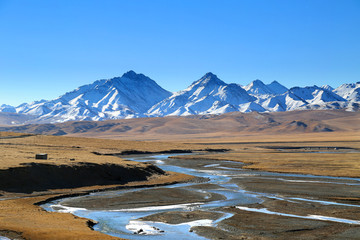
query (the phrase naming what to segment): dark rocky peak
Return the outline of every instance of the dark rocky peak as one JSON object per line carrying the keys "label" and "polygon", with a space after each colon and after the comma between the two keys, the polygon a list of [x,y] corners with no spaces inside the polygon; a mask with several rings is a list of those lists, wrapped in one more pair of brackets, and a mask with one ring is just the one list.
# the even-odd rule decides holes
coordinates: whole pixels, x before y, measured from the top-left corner
{"label": "dark rocky peak", "polygon": [[206,85],[213,84],[222,85],[226,85],[226,83],[225,83],[221,80],[214,74],[210,72],[208,72],[201,78],[197,81],[193,83],[195,84]]}
{"label": "dark rocky peak", "polygon": [[129,71],[123,74],[121,78],[125,78],[133,80],[140,80],[149,79],[149,78],[142,74],[138,74],[132,70]]}

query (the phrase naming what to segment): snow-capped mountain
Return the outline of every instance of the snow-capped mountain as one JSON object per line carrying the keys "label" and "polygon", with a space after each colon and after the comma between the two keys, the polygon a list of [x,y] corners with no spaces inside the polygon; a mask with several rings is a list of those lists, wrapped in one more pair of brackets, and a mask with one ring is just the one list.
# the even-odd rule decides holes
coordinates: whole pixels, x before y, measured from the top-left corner
{"label": "snow-capped mountain", "polygon": [[267,96],[270,95],[277,95],[282,94],[288,91],[288,89],[287,88],[276,81],[274,81],[271,83],[267,85],[262,82],[263,81],[256,79],[258,80],[255,80],[243,88],[251,95],[255,95],[253,96],[259,97],[263,95]]}
{"label": "snow-capped mountain", "polygon": [[43,100],[27,104],[22,104],[15,109],[19,113],[39,115],[39,122],[62,122],[72,120],[99,120],[125,118],[140,117],[152,106],[167,97],[171,95],[171,93],[163,89],[154,81],[142,74],[137,74],[133,71],[129,71],[122,76],[106,80],[98,80],[91,84],[82,86],[75,90],[67,93],[54,100],[49,101]]}
{"label": "snow-capped mountain", "polygon": [[183,116],[197,114],[219,114],[234,111],[238,111],[242,110],[243,112],[252,111],[263,111],[262,107],[255,103],[248,105],[256,99],[250,96],[246,91],[236,84],[227,84],[221,80],[215,75],[209,72],[197,81],[193,82],[187,89],[178,92],[160,102],[152,107],[148,112],[147,116],[166,116],[170,115]]}
{"label": "snow-capped mountain", "polygon": [[288,90],[288,88],[287,88],[279,83],[280,82],[274,81],[273,82],[267,85],[267,86],[272,92],[273,93],[278,95],[279,94],[283,94],[287,92]]}
{"label": "snow-capped mountain", "polygon": [[344,84],[343,84],[334,90],[334,94],[335,93],[345,99],[350,102],[360,102],[360,82],[356,82],[358,83]]}
{"label": "snow-capped mountain", "polygon": [[285,93],[277,95],[271,95],[266,97],[258,98],[256,102],[262,106],[265,109],[270,112],[289,111],[295,110],[306,109],[307,104],[308,104],[305,100],[300,97],[299,97],[290,91],[285,92]]}
{"label": "snow-capped mountain", "polygon": [[291,92],[297,96],[303,99],[308,103],[312,105],[323,105],[330,102],[346,102],[346,100],[335,93],[331,91],[326,90],[326,89],[315,86],[311,86],[313,87],[303,87],[305,88],[298,87],[294,87],[290,89]]}
{"label": "snow-capped mountain", "polygon": [[0,112],[15,113],[16,111],[15,107],[14,107],[10,105],[9,105],[4,104],[0,105]]}
{"label": "snow-capped mountain", "polygon": [[333,91],[335,89],[329,85],[324,85],[320,88],[330,91]]}
{"label": "snow-capped mountain", "polygon": [[16,107],[5,105],[0,105],[0,112],[12,114],[26,114],[32,117],[24,118],[24,123],[46,123],[63,122],[71,120],[100,120],[145,117],[176,116],[213,114],[220,114],[233,111],[248,112],[256,111],[261,112],[273,112],[312,109],[345,109],[349,111],[358,111],[360,107],[360,82],[353,84],[344,84],[335,89],[327,85],[320,87],[315,86],[309,87],[294,87],[289,89],[275,81],[267,85],[258,79],[243,87],[233,83],[227,84],[212,73],[208,73],[184,90],[174,93],[170,93],[159,86],[155,81],[144,75],[130,71],[119,77],[95,81],[94,83],[82,86],[53,100],[43,100],[22,104]]}

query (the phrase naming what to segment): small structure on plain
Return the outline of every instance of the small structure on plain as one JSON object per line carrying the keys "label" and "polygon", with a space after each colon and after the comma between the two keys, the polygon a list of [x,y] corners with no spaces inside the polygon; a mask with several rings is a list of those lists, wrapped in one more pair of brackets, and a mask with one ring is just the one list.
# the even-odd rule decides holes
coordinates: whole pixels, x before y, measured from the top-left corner
{"label": "small structure on plain", "polygon": [[48,154],[44,153],[40,153],[35,155],[35,159],[39,159],[46,160],[48,159]]}

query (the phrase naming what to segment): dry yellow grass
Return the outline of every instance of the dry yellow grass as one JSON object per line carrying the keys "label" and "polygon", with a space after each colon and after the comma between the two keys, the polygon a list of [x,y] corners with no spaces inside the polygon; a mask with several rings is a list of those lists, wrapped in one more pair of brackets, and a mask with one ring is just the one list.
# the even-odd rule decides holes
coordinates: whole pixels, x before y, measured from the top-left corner
{"label": "dry yellow grass", "polygon": [[[12,200],[4,200],[0,201],[0,231],[4,230],[18,232],[26,239],[98,239],[119,239],[91,230],[87,225],[87,219],[79,218],[70,214],[54,213],[49,213],[34,204],[52,197],[66,194],[83,193],[88,191],[125,186],[129,187],[134,186],[147,186],[180,182],[192,179],[193,177],[187,175],[174,173],[168,173],[168,175],[159,175],[153,176],[144,181],[130,182],[124,185],[93,186],[76,189],[55,189],[45,192],[28,194],[0,192],[5,197],[16,198]],[[17,167],[24,163],[29,163],[33,162],[59,165],[62,164],[71,165],[80,162],[86,162],[102,164],[105,163],[111,163],[119,165],[135,165],[140,167],[145,164],[135,162],[127,161],[115,156],[105,156],[92,154],[94,151],[106,153],[117,153],[128,150],[151,151],[159,151],[173,149],[187,149],[192,147],[187,145],[178,143],[159,143],[122,141],[82,138],[44,136],[27,136],[21,137],[21,134],[4,133],[0,135],[0,168],[5,169],[12,167]],[[35,160],[35,153],[48,153],[49,160]],[[70,161],[70,159],[75,159],[75,161]]]}
{"label": "dry yellow grass", "polygon": [[[22,163],[34,162],[60,164],[71,164],[78,162],[127,164],[142,165],[138,163],[126,161],[114,156],[102,156],[96,155],[90,152],[116,153],[127,150],[152,151],[161,151],[173,149],[190,149],[223,148],[231,149],[231,152],[224,154],[212,154],[193,156],[182,156],[182,158],[208,158],[246,162],[246,168],[278,172],[298,173],[337,176],[360,177],[360,153],[303,153],[298,150],[293,150],[285,152],[263,148],[267,146],[290,146],[295,147],[314,146],[349,147],[360,150],[360,132],[331,132],[327,133],[272,134],[262,135],[258,133],[249,135],[218,137],[200,138],[198,134],[195,139],[177,139],[175,134],[162,142],[109,140],[103,139],[47,136],[27,136],[22,138],[17,134],[6,133],[0,136],[0,169],[18,166]],[[27,239],[117,239],[91,230],[86,225],[86,219],[78,218],[70,214],[47,213],[33,203],[45,200],[52,196],[107,188],[116,186],[92,186],[78,189],[53,190],[41,193],[43,196],[35,196],[38,192],[31,195],[2,193],[9,196],[29,197],[17,199],[0,201],[0,230],[9,230],[19,232]],[[127,183],[127,186],[164,184],[189,180],[191,177],[180,174],[173,174],[148,179],[148,181]],[[34,160],[35,153],[48,153],[50,160]],[[15,135],[17,138],[7,138]],[[70,161],[73,157],[76,161]]]}
{"label": "dry yellow grass", "polygon": [[[343,132],[341,133],[315,133],[292,135],[265,135],[260,138],[254,138],[254,136],[246,138],[235,138],[218,140],[214,139],[200,142],[203,144],[209,144],[213,147],[219,147],[232,149],[232,152],[224,154],[214,154],[183,156],[178,157],[183,158],[191,159],[198,158],[204,158],[237,161],[247,163],[243,168],[276,172],[309,174],[334,176],[355,177],[360,177],[360,134],[356,133],[351,133]],[[329,147],[329,150],[318,150],[325,153],[317,153],[315,148],[313,151],[304,149],[280,150],[265,148],[268,147],[280,148],[293,147]],[[354,148],[352,153],[351,150],[333,150],[336,148],[343,148]]]}
{"label": "dry yellow grass", "polygon": [[181,156],[181,158],[191,159],[202,158],[221,160],[239,161],[248,164],[242,168],[267,171],[275,172],[307,174],[319,175],[351,177],[360,177],[360,153],[329,154],[309,153],[287,153],[253,152],[236,152],[223,155],[219,154],[195,156]]}
{"label": "dry yellow grass", "polygon": [[[112,140],[89,138],[62,137],[52,136],[35,135],[22,138],[10,138],[0,139],[0,150],[1,154],[0,159],[0,168],[5,169],[9,167],[13,167],[18,166],[22,163],[36,162],[40,163],[63,164],[70,164],[74,162],[111,163],[120,164],[124,162],[118,157],[112,156],[101,156],[93,154],[92,152],[111,153],[119,153],[127,150],[150,151],[160,151],[172,149],[195,149],[200,147],[196,145],[190,145],[179,143],[150,142],[142,141],[130,141]],[[49,158],[47,161],[41,160],[35,160],[35,153],[47,153]],[[130,164],[132,163],[127,161],[126,164]],[[70,159],[75,159],[75,161],[70,161]]]}

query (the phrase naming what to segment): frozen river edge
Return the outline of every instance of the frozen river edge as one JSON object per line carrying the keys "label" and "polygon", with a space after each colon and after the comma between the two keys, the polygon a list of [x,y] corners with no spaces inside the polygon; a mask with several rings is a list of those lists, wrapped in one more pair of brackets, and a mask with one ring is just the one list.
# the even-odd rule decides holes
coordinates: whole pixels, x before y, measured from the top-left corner
{"label": "frozen river edge", "polygon": [[[196,176],[207,181],[178,184],[162,187],[123,190],[95,193],[85,196],[58,200],[42,206],[49,211],[70,212],[77,216],[89,218],[99,222],[94,226],[95,230],[111,235],[129,239],[195,239],[214,238],[218,234],[210,233],[217,230],[223,234],[227,233],[231,236],[239,232],[247,235],[246,231],[237,230],[231,232],[225,222],[230,222],[234,215],[239,215],[238,211],[245,211],[291,218],[308,219],[306,220],[356,225],[360,224],[358,220],[344,217],[322,215],[318,212],[326,213],[328,208],[360,208],[355,204],[324,200],[322,196],[314,194],[305,197],[301,194],[287,193],[276,193],[276,189],[266,192],[258,191],[259,186],[254,185],[253,180],[279,183],[289,185],[305,185],[336,186],[359,189],[360,179],[344,178],[291,174],[280,174],[245,170],[241,169],[242,164],[237,162],[205,160],[190,161],[175,159],[168,159],[168,155],[156,155],[128,159],[137,161],[153,163],[165,170],[183,173]],[[294,203],[300,205],[294,213],[278,211],[266,208],[267,204],[271,207],[273,201],[280,202]],[[311,203],[320,206],[316,212],[308,212],[303,209],[301,215],[301,206]],[[165,195],[167,191],[173,193],[173,198]],[[135,201],[134,197],[142,198],[143,202]],[[213,213],[216,217],[210,217],[204,213]],[[197,213],[195,218],[190,216],[192,212]],[[193,194],[189,198],[185,196],[189,193]],[[176,218],[171,212],[181,216]],[[189,217],[180,217],[186,213]],[[206,217],[201,219],[202,212]],[[209,229],[208,233],[203,229]],[[178,198],[182,195],[184,199]]]}

